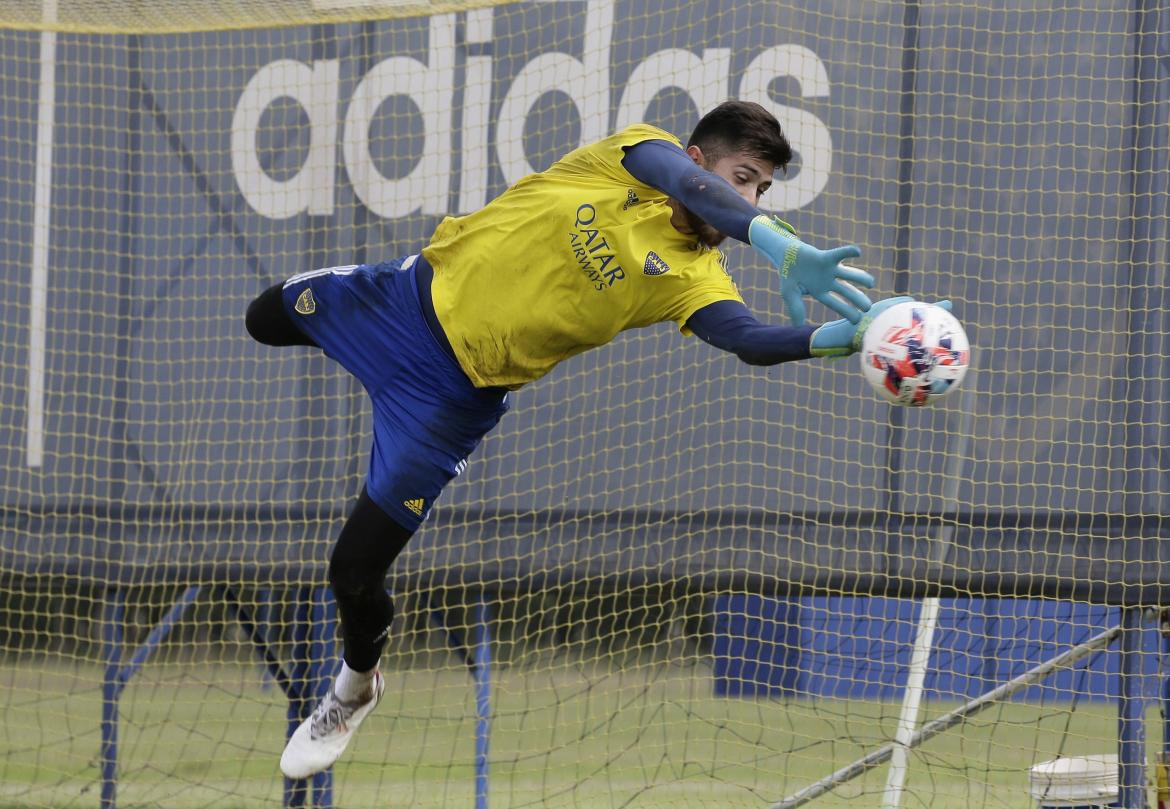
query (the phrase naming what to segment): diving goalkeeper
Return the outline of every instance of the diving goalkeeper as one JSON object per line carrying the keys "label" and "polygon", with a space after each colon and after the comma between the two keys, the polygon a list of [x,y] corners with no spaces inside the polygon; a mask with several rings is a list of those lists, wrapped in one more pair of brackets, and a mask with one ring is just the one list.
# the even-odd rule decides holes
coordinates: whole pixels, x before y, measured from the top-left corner
{"label": "diving goalkeeper", "polygon": [[[247,308],[247,329],[261,344],[317,346],[361,381],[372,401],[374,438],[367,479],[331,553],[328,576],[340,615],[344,662],[330,692],[289,739],[280,766],[289,778],[305,778],[332,766],[386,688],[378,666],[395,610],[383,584],[388,568],[421,524],[445,485],[464,470],[467,458],[508,409],[508,393],[547,374],[558,362],[613,339],[621,331],[667,321],[754,366],[855,352],[863,312],[883,309],[891,300],[874,305],[855,285],[872,287],[873,277],[840,263],[861,253],[855,246],[823,251],[801,242],[786,225],[756,208],[776,170],[785,168],[793,153],[775,118],[758,104],[729,100],[701,118],[685,148],[675,137],[650,125],[635,125],[566,155],[547,170],[525,177],[475,214],[442,220],[421,253],[374,265],[335,267],[297,275],[263,292]],[[794,326],[764,325],[747,309],[716,248],[727,236],[751,244],[779,269],[781,292]],[[840,313],[842,319],[817,327],[805,324],[804,294]]]}

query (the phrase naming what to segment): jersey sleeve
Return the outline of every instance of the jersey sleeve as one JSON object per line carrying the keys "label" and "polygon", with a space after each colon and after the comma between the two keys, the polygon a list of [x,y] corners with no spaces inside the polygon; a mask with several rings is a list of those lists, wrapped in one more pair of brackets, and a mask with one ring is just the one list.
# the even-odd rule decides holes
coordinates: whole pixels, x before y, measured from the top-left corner
{"label": "jersey sleeve", "polygon": [[698,166],[687,154],[675,145],[659,139],[641,141],[627,148],[623,164],[634,178],[659,190],[677,200],[700,218],[721,232],[741,242],[748,243],[750,223],[762,212],[744,198],[723,178]]}
{"label": "jersey sleeve", "polygon": [[811,337],[817,326],[773,326],[760,323],[744,305],[729,301],[722,301],[699,309],[688,322],[696,336],[715,347],[735,354],[747,364],[767,366],[794,360],[805,359],[811,356]]}
{"label": "jersey sleeve", "polygon": [[686,323],[694,313],[706,306],[721,301],[733,301],[743,304],[743,299],[730,276],[723,270],[717,253],[705,255],[682,274],[687,283],[669,302],[664,320],[670,320],[677,324],[681,333],[688,336],[694,334]]}

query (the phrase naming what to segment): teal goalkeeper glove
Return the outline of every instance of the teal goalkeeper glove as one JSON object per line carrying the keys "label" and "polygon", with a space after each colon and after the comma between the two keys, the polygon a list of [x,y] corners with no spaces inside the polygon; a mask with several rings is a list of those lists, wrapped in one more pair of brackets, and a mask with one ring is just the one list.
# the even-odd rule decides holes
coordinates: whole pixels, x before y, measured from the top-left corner
{"label": "teal goalkeeper glove", "polygon": [[853,323],[858,322],[871,305],[867,296],[852,284],[872,287],[875,281],[869,273],[842,265],[841,260],[860,256],[860,249],[853,245],[823,251],[806,244],[799,239],[788,224],[776,218],[761,214],[750,221],[748,232],[749,242],[779,269],[781,277],[781,294],[793,325],[804,325],[806,312],[802,296],[809,295]]}
{"label": "teal goalkeeper glove", "polygon": [[[853,323],[846,319],[837,320],[822,325],[815,330],[810,339],[810,352],[813,357],[839,357],[849,355],[859,350],[866,330],[878,314],[896,304],[913,301],[911,296],[900,296],[879,301],[873,304],[859,322]],[[950,300],[943,300],[934,304],[950,312],[952,304]]]}

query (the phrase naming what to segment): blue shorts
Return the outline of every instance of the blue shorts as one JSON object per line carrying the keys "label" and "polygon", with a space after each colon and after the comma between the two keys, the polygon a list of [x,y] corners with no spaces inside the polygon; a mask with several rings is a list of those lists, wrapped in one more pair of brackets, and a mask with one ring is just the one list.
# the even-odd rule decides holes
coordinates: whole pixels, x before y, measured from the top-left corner
{"label": "blue shorts", "polygon": [[413,256],[375,265],[332,267],[295,276],[284,283],[283,300],[286,311],[299,329],[361,382],[373,402],[373,441],[366,488],[371,499],[396,521],[413,532],[420,526],[444,486],[464,469],[467,458],[508,409],[506,392],[476,388],[449,354],[441,348],[425,321],[417,291]]}

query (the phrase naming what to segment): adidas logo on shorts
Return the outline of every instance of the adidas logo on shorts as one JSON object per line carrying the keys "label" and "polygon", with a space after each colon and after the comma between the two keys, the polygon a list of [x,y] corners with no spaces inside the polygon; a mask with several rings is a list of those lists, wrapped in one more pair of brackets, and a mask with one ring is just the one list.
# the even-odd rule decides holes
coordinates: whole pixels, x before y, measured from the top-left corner
{"label": "adidas logo on shorts", "polygon": [[408,499],[403,502],[405,507],[417,515],[421,516],[426,502],[420,498],[416,499]]}

